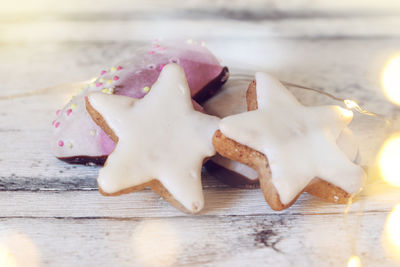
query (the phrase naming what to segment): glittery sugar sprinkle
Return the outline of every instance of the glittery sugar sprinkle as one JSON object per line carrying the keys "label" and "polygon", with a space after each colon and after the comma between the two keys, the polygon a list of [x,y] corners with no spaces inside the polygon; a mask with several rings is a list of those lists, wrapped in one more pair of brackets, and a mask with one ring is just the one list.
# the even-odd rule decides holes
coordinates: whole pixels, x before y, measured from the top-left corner
{"label": "glittery sugar sprinkle", "polygon": [[64,142],[61,140],[59,140],[58,144],[61,148],[62,147],[64,146]]}
{"label": "glittery sugar sprinkle", "polygon": [[105,83],[110,84],[114,81],[112,79],[108,79],[110,80],[106,80],[108,81]]}
{"label": "glittery sugar sprinkle", "polygon": [[111,72],[115,72],[117,69],[115,66],[110,69]]}
{"label": "glittery sugar sprinkle", "polygon": [[148,86],[147,86],[143,88],[143,90],[146,94],[147,93],[150,91],[150,87]]}
{"label": "glittery sugar sprinkle", "polygon": [[118,66],[117,69],[117,71],[122,70],[124,68],[122,66]]}
{"label": "glittery sugar sprinkle", "polygon": [[114,76],[113,79],[114,80],[116,81],[120,79],[119,76]]}
{"label": "glittery sugar sprinkle", "polygon": [[107,71],[106,70],[102,70],[100,74],[101,75],[103,75],[107,73]]}
{"label": "glittery sugar sprinkle", "polygon": [[112,87],[108,88],[105,88],[101,91],[104,93],[109,94],[113,94],[114,92],[114,88]]}

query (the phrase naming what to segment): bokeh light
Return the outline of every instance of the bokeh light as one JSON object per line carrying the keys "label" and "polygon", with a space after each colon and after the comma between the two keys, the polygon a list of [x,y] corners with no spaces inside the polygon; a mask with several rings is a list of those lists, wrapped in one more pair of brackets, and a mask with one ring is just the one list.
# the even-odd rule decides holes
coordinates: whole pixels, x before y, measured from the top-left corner
{"label": "bokeh light", "polygon": [[0,267],[38,267],[40,264],[39,259],[40,261],[38,250],[36,246],[30,238],[26,235],[22,233],[13,231],[8,231],[0,234]]}
{"label": "bokeh light", "polygon": [[137,226],[132,236],[132,247],[135,259],[140,266],[170,266],[174,264],[179,254],[180,248],[180,240],[176,230],[170,223],[162,220],[152,220],[150,221],[144,221]]}
{"label": "bokeh light", "polygon": [[384,243],[384,246],[389,254],[389,255],[398,260],[400,260],[400,204],[397,204],[391,212],[387,218],[384,233],[383,239]]}
{"label": "bokeh light", "polygon": [[386,182],[391,185],[400,187],[400,134],[396,134],[391,137],[387,140],[386,140],[381,149],[378,156],[378,162],[381,178]]}
{"label": "bokeh light", "polygon": [[390,60],[388,64],[386,66],[383,72],[382,77],[382,83],[384,91],[388,99],[394,103],[398,105],[400,105],[400,55],[398,55]]}
{"label": "bokeh light", "polygon": [[355,255],[354,255],[350,257],[348,261],[347,267],[361,267],[362,265],[361,266],[361,261],[359,257]]}
{"label": "bokeh light", "polygon": [[3,244],[0,244],[0,266],[3,267],[17,267],[17,263],[16,259],[14,255],[10,250],[8,247]]}

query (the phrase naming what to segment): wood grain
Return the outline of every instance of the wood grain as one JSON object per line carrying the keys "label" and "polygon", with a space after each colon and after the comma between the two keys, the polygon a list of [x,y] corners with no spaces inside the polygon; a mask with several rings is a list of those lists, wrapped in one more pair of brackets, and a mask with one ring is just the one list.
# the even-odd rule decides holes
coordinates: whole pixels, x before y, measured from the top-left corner
{"label": "wood grain", "polygon": [[[238,0],[200,1],[110,1],[98,0],[57,2],[46,0],[33,1],[21,0],[2,3],[0,10],[0,256],[11,255],[20,266],[156,266],[160,264],[178,266],[345,266],[350,255],[359,255],[363,266],[393,266],[397,264],[385,250],[383,230],[387,216],[395,205],[400,202],[399,191],[376,180],[373,163],[380,145],[391,132],[400,129],[399,107],[389,103],[382,92],[381,74],[388,60],[400,52],[400,4],[395,1],[325,1],[309,0],[285,1]],[[377,119],[356,115],[352,129],[359,138],[362,165],[369,167],[370,180],[360,199],[350,206],[348,215],[344,215],[345,205],[328,204],[305,194],[290,209],[275,213],[266,205],[260,190],[232,189],[220,183],[207,173],[203,173],[206,203],[205,209],[200,215],[190,216],[180,213],[149,190],[118,197],[102,197],[97,190],[96,180],[98,167],[69,165],[54,158],[51,154],[49,140],[54,112],[66,103],[79,87],[80,82],[96,76],[100,70],[127,58],[138,48],[157,37],[204,40],[208,46],[235,75],[266,71],[283,80],[325,90],[338,96],[357,100],[363,107],[382,114],[393,121],[390,128]],[[304,104],[331,103],[328,99],[291,88]]]}

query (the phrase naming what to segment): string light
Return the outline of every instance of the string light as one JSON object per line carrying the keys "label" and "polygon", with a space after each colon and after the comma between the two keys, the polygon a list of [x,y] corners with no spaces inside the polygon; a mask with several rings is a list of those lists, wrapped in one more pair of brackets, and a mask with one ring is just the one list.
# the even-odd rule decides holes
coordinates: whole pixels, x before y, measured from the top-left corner
{"label": "string light", "polygon": [[[334,95],[324,91],[317,89],[305,86],[300,85],[293,83],[285,81],[281,81],[282,84],[288,87],[294,87],[298,88],[315,92],[326,96],[334,100],[342,102],[346,107],[347,109],[356,111],[357,112],[361,114],[372,116],[380,117],[384,119],[384,116],[381,115],[367,110],[362,108],[355,100],[340,98]],[[231,75],[230,79],[237,80],[246,80],[250,82],[250,81],[254,80],[254,77],[249,75],[243,74],[234,74],[236,75]],[[385,119],[386,122],[390,122],[388,121]]]}

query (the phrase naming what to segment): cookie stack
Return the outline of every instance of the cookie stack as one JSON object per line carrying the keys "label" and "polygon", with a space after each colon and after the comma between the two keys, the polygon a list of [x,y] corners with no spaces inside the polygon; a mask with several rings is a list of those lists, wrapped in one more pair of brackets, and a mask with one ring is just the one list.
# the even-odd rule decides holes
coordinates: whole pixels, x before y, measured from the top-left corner
{"label": "cookie stack", "polygon": [[[238,98],[248,106],[238,105],[242,110],[226,114],[223,107],[233,107],[229,103],[212,108],[210,100],[205,106],[206,111],[199,105],[214,95],[229,76],[226,68],[222,67],[211,53],[202,46],[194,44],[187,47],[156,43],[149,52],[136,55],[133,65],[119,65],[109,70],[105,70],[62,110],[58,111],[57,118],[53,123],[55,133],[53,143],[54,152],[57,157],[68,162],[105,164],[98,176],[99,191],[104,195],[120,195],[150,187],[172,205],[186,213],[198,213],[204,206],[201,178],[201,171],[203,164],[212,172],[229,184],[246,187],[260,185],[266,200],[273,210],[281,210],[290,207],[303,191],[332,202],[345,203],[355,194],[359,192],[365,179],[365,173],[354,161],[357,149],[354,145],[353,135],[347,127],[353,116],[351,111],[335,106],[323,106],[305,107],[276,79],[265,73],[257,73],[247,89],[246,95],[240,93]],[[225,103],[231,100],[217,95],[215,103]],[[210,108],[215,113],[225,113],[223,118],[207,114]],[[136,66],[135,62],[145,63]]]}

